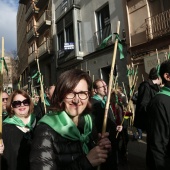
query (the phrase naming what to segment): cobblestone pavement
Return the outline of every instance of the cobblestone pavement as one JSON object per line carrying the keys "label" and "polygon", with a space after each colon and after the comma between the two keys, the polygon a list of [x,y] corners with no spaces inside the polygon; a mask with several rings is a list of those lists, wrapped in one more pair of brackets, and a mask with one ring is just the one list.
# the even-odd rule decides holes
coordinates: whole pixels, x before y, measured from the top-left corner
{"label": "cobblestone pavement", "polygon": [[129,130],[129,135],[128,152],[128,159],[127,163],[123,165],[121,164],[118,166],[119,170],[146,170],[146,165],[145,161],[146,155],[146,134],[143,133],[143,137],[142,140],[137,140],[133,141],[132,136],[132,134]]}

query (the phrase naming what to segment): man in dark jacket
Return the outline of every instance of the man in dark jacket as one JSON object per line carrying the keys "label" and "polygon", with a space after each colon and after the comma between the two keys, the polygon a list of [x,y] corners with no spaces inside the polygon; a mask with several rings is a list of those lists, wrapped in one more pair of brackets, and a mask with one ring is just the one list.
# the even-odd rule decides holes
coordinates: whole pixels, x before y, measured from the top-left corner
{"label": "man in dark jacket", "polygon": [[160,67],[160,76],[161,76],[164,87],[162,87],[159,93],[157,93],[151,101],[148,108],[148,113],[147,140],[147,164],[150,170],[169,170],[170,168],[170,60],[163,62]]}
{"label": "man in dark jacket", "polygon": [[155,95],[158,91],[159,93],[159,86],[161,82],[161,78],[159,76],[157,72],[157,69],[155,67],[150,70],[149,77],[148,81],[145,81],[141,83],[138,89],[138,94],[136,106],[134,122],[134,126],[137,128],[144,130],[146,130],[147,116],[147,107],[150,101]]}
{"label": "man in dark jacket", "polygon": [[[98,79],[94,81],[93,86],[93,87],[95,94],[92,98],[92,113],[94,117],[96,128],[97,126],[98,133],[101,133],[102,131],[102,127],[104,118],[105,108],[107,93],[107,86],[105,82],[102,79]],[[107,160],[105,164],[101,165],[102,166],[106,168],[103,168],[109,170],[112,169],[117,170],[117,151],[116,130],[120,131],[122,130],[122,126],[117,126],[115,120],[114,114],[111,108],[111,106],[108,111],[108,113],[106,131],[109,132],[109,138],[111,142],[112,146],[112,151]]]}
{"label": "man in dark jacket", "polygon": [[45,114],[44,106],[42,102],[41,103],[41,99],[39,95],[37,94],[35,94],[34,97],[34,113],[36,116],[38,122]]}

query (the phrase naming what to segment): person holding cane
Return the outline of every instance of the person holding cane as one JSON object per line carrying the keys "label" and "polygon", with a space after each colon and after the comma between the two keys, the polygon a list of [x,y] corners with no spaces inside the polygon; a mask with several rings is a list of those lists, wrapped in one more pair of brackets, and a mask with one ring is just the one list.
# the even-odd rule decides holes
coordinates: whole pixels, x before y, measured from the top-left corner
{"label": "person holding cane", "polygon": [[111,148],[111,143],[107,136],[109,135],[107,132],[103,134],[97,134],[93,121],[92,117],[90,113],[91,104],[90,102],[92,90],[92,81],[88,74],[81,70],[76,69],[72,69],[65,72],[61,74],[56,84],[57,84],[55,91],[51,100],[51,108],[49,112],[38,122],[38,125],[35,131],[34,137],[31,150],[30,161],[30,170],[44,169],[49,170],[57,170],[55,169],[70,170],[72,169],[77,170],[94,170],[98,166],[106,161],[109,152]]}

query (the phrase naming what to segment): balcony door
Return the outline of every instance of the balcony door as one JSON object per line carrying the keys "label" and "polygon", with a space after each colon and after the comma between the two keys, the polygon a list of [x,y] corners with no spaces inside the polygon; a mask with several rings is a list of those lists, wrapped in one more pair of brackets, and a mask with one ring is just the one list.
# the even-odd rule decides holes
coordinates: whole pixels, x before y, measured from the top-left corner
{"label": "balcony door", "polygon": [[98,45],[100,45],[104,39],[110,35],[111,34],[110,19],[109,5],[107,3],[107,5],[103,7],[103,8],[96,12],[97,16],[97,22],[98,32],[97,30],[96,34],[98,41]]}

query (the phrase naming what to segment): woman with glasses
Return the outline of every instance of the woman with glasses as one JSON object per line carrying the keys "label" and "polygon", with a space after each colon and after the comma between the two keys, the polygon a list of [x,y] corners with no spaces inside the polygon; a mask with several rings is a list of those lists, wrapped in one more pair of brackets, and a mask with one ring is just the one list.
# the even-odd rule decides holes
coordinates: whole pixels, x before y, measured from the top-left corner
{"label": "woman with glasses", "polygon": [[35,115],[33,113],[32,115],[33,109],[33,103],[29,96],[25,91],[21,90],[15,90],[9,97],[8,99],[6,108],[8,113],[8,117],[3,121],[2,133],[2,137],[5,148],[3,153],[1,162],[3,170],[29,170],[29,160],[30,144],[32,136],[32,131],[36,123]]}
{"label": "woman with glasses", "polygon": [[32,145],[30,157],[31,170],[43,169],[48,170],[55,170],[59,169],[66,170],[92,170],[105,161],[111,146],[111,144],[107,137],[109,133],[105,133],[102,135],[96,133],[90,113],[90,103],[92,83],[91,79],[87,73],[83,71],[77,69],[73,69],[65,72],[61,74],[56,84],[57,84],[51,102],[51,111],[42,118],[39,122],[36,128]]}

